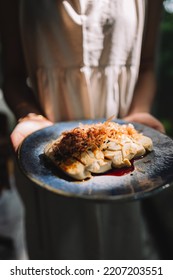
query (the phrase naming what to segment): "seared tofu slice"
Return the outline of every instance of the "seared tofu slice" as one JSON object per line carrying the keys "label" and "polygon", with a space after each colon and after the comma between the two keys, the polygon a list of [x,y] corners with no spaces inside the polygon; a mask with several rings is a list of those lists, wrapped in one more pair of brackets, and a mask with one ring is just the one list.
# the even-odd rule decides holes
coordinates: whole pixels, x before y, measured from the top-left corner
{"label": "seared tofu slice", "polygon": [[58,167],[68,175],[73,178],[77,179],[78,180],[83,180],[91,177],[91,172],[88,171],[83,164],[76,160],[77,159],[70,158],[63,162],[59,163]]}

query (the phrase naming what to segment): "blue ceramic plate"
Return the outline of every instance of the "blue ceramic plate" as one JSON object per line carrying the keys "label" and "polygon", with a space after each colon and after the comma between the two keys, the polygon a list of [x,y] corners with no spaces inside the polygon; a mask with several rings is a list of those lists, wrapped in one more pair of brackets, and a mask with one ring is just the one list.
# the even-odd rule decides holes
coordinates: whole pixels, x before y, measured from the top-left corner
{"label": "blue ceramic plate", "polygon": [[[84,120],[86,121],[64,122],[56,123],[55,125],[42,129],[30,135],[24,140],[19,150],[18,157],[19,165],[22,171],[30,180],[34,182],[40,187],[45,188],[60,195],[85,199],[93,200],[108,201],[136,199],[142,198],[150,195],[162,190],[170,185],[173,181],[173,140],[167,136],[156,131],[148,127],[134,123],[135,128],[143,134],[152,138],[154,146],[154,150],[141,159],[134,161],[134,170],[128,171],[127,173],[123,171],[121,176],[106,174],[95,176],[88,180],[82,181],[75,181],[69,178],[56,169],[44,156],[43,152],[46,144],[50,141],[57,138],[61,133],[63,131],[71,129],[79,125],[79,123],[93,123],[105,120],[99,120],[95,121],[91,120]],[[119,123],[123,123],[121,120],[115,120]]]}

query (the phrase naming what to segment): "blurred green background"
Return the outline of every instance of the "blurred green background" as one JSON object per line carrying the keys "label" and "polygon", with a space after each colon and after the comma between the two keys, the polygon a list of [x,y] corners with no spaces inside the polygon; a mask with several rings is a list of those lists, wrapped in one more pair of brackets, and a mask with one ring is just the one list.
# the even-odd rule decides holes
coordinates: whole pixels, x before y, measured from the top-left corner
{"label": "blurred green background", "polygon": [[161,33],[159,53],[158,60],[158,92],[156,96],[155,104],[155,113],[157,116],[165,125],[167,134],[173,137],[173,0],[167,0],[163,2],[164,9],[163,12],[163,16],[161,26]]}

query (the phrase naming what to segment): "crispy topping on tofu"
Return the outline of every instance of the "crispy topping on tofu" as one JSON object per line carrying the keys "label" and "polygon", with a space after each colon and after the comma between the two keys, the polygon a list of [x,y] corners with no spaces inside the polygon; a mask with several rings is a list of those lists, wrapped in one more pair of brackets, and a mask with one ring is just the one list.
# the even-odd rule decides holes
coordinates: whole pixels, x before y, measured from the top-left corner
{"label": "crispy topping on tofu", "polygon": [[137,131],[132,124],[120,124],[110,121],[105,121],[107,122],[88,125],[81,124],[77,127],[71,130],[63,132],[59,138],[46,146],[45,151],[45,155],[51,159],[58,167],[70,176],[76,179],[80,180],[91,177],[91,173],[103,173],[114,167],[118,168],[126,166],[131,166],[131,159],[144,155],[147,151],[151,151],[153,149],[153,145],[152,141],[149,137],[145,136]]}

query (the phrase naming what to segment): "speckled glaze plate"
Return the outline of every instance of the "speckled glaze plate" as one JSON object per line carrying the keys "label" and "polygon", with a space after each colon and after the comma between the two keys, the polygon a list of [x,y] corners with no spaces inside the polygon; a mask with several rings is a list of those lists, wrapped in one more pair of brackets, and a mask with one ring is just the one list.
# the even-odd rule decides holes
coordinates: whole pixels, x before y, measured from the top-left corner
{"label": "speckled glaze plate", "polygon": [[[120,176],[110,175],[101,175],[93,176],[91,179],[83,181],[75,181],[69,178],[56,169],[43,155],[45,145],[50,141],[57,138],[61,133],[63,131],[71,129],[79,125],[79,123],[89,124],[105,120],[99,120],[95,121],[91,120],[84,120],[86,121],[65,122],[61,122],[33,133],[25,139],[19,149],[18,156],[19,165],[22,171],[30,180],[34,182],[40,187],[47,189],[60,195],[90,200],[109,201],[123,200],[140,199],[156,193],[170,186],[173,181],[173,140],[167,136],[156,131],[148,127],[134,123],[135,128],[143,134],[152,138],[154,146],[154,150],[142,158],[134,161],[134,169]],[[115,120],[122,125],[122,120]]]}

